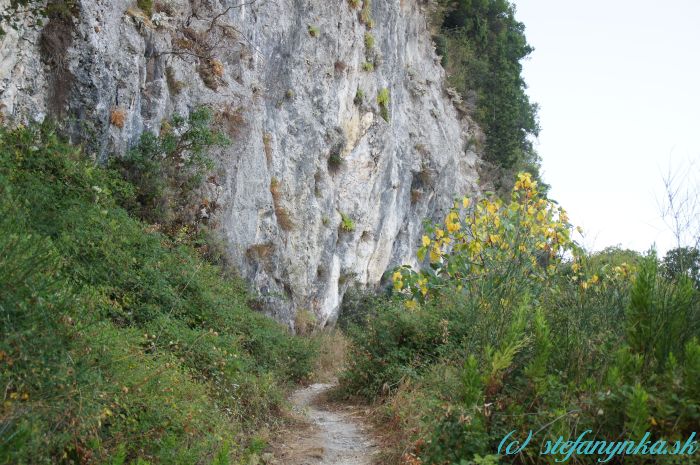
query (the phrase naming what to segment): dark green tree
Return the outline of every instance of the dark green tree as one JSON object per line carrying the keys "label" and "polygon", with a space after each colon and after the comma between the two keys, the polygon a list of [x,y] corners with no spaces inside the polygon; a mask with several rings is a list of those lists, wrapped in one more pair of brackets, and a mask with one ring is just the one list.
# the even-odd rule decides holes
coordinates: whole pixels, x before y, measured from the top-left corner
{"label": "dark green tree", "polygon": [[670,279],[675,279],[681,276],[686,276],[693,282],[696,288],[700,288],[700,250],[694,247],[678,247],[668,251],[664,257],[662,262],[664,275]]}
{"label": "dark green tree", "polygon": [[502,170],[501,187],[510,187],[514,172],[525,169],[539,177],[539,160],[530,139],[538,135],[537,106],[530,101],[525,91],[526,85],[522,77],[521,61],[533,51],[525,36],[525,26],[515,19],[515,7],[508,0],[460,0],[456,1],[441,0],[444,12],[441,24],[441,33],[435,39],[448,72],[450,85],[457,89],[465,98],[475,97],[476,103],[475,117],[485,131],[486,137],[485,157]]}

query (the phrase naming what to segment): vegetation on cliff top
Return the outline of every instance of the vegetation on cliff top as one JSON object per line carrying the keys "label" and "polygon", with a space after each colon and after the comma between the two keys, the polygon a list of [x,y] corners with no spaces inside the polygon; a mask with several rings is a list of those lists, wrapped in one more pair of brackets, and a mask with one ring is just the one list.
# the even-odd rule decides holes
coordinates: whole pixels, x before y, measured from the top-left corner
{"label": "vegetation on cliff top", "polygon": [[438,10],[434,18],[438,31],[434,38],[437,51],[448,74],[448,83],[460,93],[465,100],[476,104],[474,116],[486,134],[485,158],[500,169],[495,184],[499,191],[507,193],[518,171],[528,170],[539,179],[539,159],[530,140],[539,133],[537,106],[529,101],[522,75],[521,61],[534,50],[527,43],[524,31],[526,27],[515,19],[515,6],[507,0],[438,0]]}

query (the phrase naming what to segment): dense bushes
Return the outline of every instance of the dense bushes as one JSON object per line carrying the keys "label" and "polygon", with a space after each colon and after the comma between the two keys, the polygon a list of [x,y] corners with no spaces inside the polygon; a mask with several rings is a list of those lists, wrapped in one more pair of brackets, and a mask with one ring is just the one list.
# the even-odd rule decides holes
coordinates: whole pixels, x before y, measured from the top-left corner
{"label": "dense bushes", "polygon": [[[684,274],[667,280],[653,251],[645,256],[613,249],[588,257],[569,238],[572,231],[564,211],[542,198],[530,176],[519,175],[510,203],[487,199],[472,204],[467,199],[456,204],[443,223],[428,226],[418,257],[425,265],[419,272],[402,266],[393,274],[393,297],[381,299],[371,310],[360,300],[349,320],[352,349],[342,383],[345,394],[383,401],[383,419],[395,432],[396,456],[385,459],[389,463],[463,464],[504,462],[549,463],[537,445],[561,436],[575,438],[589,428],[599,440],[640,439],[645,431],[665,440],[685,439],[700,425],[700,399],[698,395],[700,336],[700,307],[698,291]],[[533,445],[512,457],[495,457],[500,441],[514,429],[521,438],[534,431]],[[679,456],[654,457],[653,462],[681,463]],[[682,463],[697,463],[697,457],[684,456]]]}
{"label": "dense bushes", "polygon": [[485,158],[501,168],[501,180],[497,180],[499,189],[508,188],[517,170],[526,169],[537,174],[539,161],[529,138],[538,134],[537,109],[529,100],[525,91],[526,85],[521,75],[522,68],[520,61],[534,50],[528,45],[524,33],[524,25],[515,19],[515,7],[508,0],[440,0],[436,22],[440,32],[435,36],[436,49],[448,74],[448,83],[469,101],[475,100],[476,106],[475,116],[486,134]]}
{"label": "dense bushes", "polygon": [[154,227],[131,217],[120,205],[134,205],[138,189],[123,180],[119,172],[101,168],[86,160],[79,150],[62,142],[49,126],[12,129],[0,128],[0,370],[4,390],[0,414],[0,463],[104,463],[114,454],[114,463],[128,463],[140,458],[142,463],[210,463],[218,453],[220,464],[244,454],[252,432],[274,419],[282,404],[284,383],[304,378],[312,370],[314,347],[308,340],[290,337],[283,327],[247,308],[248,294],[239,280],[223,276],[222,270],[202,260],[190,246],[155,231]]}
{"label": "dense bushes", "polygon": [[212,206],[210,201],[199,198],[199,188],[203,185],[205,178],[213,169],[213,164],[207,153],[209,149],[226,145],[228,141],[222,133],[212,128],[212,117],[210,111],[204,106],[192,112],[187,119],[176,115],[170,122],[165,122],[158,137],[150,132],[144,132],[137,145],[124,156],[113,158],[112,163],[136,189],[135,202],[130,209],[146,222],[161,224],[171,231],[186,225],[196,225],[199,211],[204,206]]}

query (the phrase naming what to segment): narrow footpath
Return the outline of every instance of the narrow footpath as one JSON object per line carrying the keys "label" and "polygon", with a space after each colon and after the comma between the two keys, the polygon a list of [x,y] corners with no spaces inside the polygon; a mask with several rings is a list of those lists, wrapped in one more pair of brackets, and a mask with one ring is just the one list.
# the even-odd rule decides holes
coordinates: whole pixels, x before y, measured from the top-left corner
{"label": "narrow footpath", "polygon": [[331,384],[314,384],[296,391],[291,398],[294,413],[299,417],[299,425],[285,434],[282,443],[275,447],[275,463],[287,465],[371,465],[373,456],[378,450],[375,444],[368,436],[363,422],[364,412],[358,408],[332,405],[325,401],[325,395],[334,386]]}

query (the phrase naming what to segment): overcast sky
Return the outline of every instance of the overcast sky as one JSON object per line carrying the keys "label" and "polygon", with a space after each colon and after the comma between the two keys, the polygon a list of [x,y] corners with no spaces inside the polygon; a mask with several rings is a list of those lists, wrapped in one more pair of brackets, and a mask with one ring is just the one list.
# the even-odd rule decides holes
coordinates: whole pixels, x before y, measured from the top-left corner
{"label": "overcast sky", "polygon": [[657,201],[663,194],[662,177],[667,171],[696,162],[695,172],[700,172],[700,0],[590,0],[583,2],[560,0],[516,0],[518,20],[525,24],[527,39],[536,50],[523,64],[530,97],[540,105],[541,133],[536,147],[543,160],[544,179],[552,186],[550,195],[568,210],[573,222],[586,230],[585,245],[596,250],[615,244],[642,251],[655,243],[662,253],[675,243],[660,218]]}

